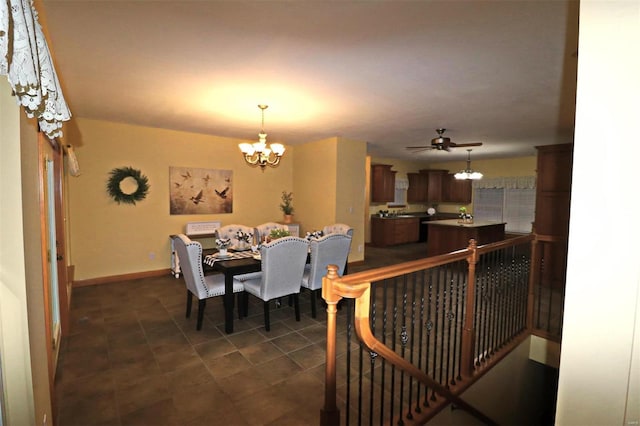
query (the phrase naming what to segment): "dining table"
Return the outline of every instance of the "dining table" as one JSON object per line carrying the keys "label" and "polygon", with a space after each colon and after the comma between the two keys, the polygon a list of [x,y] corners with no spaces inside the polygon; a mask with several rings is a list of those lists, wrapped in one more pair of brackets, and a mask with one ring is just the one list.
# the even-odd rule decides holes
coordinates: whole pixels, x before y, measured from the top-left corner
{"label": "dining table", "polygon": [[261,262],[259,259],[259,253],[255,253],[249,250],[245,251],[235,251],[229,250],[227,256],[223,258],[218,255],[217,251],[203,256],[203,263],[205,271],[216,271],[224,274],[225,280],[225,293],[223,297],[223,301],[225,313],[225,332],[229,334],[233,333],[233,321],[234,301],[233,284],[234,276],[253,272],[257,272],[261,270]]}

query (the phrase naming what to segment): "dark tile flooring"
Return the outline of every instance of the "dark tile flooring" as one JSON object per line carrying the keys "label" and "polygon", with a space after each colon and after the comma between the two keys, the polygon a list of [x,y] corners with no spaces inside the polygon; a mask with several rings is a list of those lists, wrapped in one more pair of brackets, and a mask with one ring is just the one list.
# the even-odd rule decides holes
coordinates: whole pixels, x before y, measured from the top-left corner
{"label": "dark tile flooring", "polygon": [[[234,334],[224,334],[222,298],[209,299],[202,331],[195,331],[196,306],[190,319],[185,318],[186,289],[182,280],[169,275],[74,289],[71,310],[71,331],[62,343],[55,386],[57,426],[79,425],[317,425],[324,397],[325,315],[321,308],[316,319],[311,318],[308,294],[304,291],[301,296],[302,321],[296,323],[292,307],[285,305],[271,310],[271,332],[266,332],[263,325],[262,302],[250,296],[249,317],[234,321]],[[364,264],[349,266],[350,273],[423,257],[427,250],[424,242],[387,249],[367,247]]]}

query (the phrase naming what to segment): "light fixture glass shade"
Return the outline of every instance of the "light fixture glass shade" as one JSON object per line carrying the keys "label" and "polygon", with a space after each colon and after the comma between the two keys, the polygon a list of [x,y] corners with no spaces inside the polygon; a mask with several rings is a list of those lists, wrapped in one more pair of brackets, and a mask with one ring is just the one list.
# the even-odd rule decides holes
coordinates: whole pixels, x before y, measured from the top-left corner
{"label": "light fixture glass shade", "polygon": [[268,148],[267,147],[266,139],[267,135],[264,131],[264,110],[269,106],[265,105],[258,105],[262,112],[262,129],[258,135],[260,140],[251,144],[249,143],[243,143],[239,144],[239,148],[243,155],[246,162],[251,166],[258,166],[264,171],[266,166],[276,167],[279,163],[281,157],[284,153],[285,149],[284,145],[277,143],[270,144]]}
{"label": "light fixture glass shade", "polygon": [[275,155],[280,156],[284,155],[285,149],[284,145],[278,143],[274,143],[270,145],[271,149]]}
{"label": "light fixture glass shade", "polygon": [[240,149],[243,154],[253,155],[255,151],[252,144],[248,143],[242,143],[238,145]]}
{"label": "light fixture glass shade", "polygon": [[466,169],[463,170],[455,174],[454,177],[459,180],[477,180],[482,179],[483,175],[482,173],[472,170],[470,164],[471,161],[470,158],[471,149],[468,149],[468,156]]}
{"label": "light fixture glass shade", "polygon": [[459,172],[454,175],[455,178],[461,180],[477,180],[482,179],[483,175],[482,173],[471,170],[464,170]]}

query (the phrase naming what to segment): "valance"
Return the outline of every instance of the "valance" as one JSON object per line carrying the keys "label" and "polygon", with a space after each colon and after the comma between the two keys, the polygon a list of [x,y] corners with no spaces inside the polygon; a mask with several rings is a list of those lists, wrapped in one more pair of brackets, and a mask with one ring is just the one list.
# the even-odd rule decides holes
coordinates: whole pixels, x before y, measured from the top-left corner
{"label": "valance", "polygon": [[398,190],[405,190],[409,188],[409,182],[407,178],[401,177],[396,176],[395,181],[395,189]]}
{"label": "valance", "polygon": [[517,176],[515,177],[507,177],[485,178],[481,180],[473,181],[473,188],[476,189],[503,188],[510,189],[535,189],[536,185],[536,176]]}
{"label": "valance", "polygon": [[70,119],[71,114],[65,101],[53,64],[49,49],[41,27],[37,19],[38,15],[31,0],[0,0],[0,75],[7,75],[9,83],[13,89],[18,104],[23,106],[28,117],[37,119],[41,130],[51,139],[61,136],[62,122]]}

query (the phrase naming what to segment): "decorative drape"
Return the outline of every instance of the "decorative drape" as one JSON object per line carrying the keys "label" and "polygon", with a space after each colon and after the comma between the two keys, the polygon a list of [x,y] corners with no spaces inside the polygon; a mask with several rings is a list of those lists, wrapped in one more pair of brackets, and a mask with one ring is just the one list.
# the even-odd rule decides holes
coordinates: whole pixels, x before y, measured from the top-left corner
{"label": "decorative drape", "polygon": [[517,176],[515,177],[507,177],[485,178],[481,180],[473,181],[473,188],[476,189],[503,188],[510,189],[535,189],[536,185],[536,176]]}
{"label": "decorative drape", "polygon": [[396,176],[395,181],[395,189],[398,190],[407,190],[409,187],[409,183],[408,178],[407,178]]}
{"label": "decorative drape", "polygon": [[71,114],[65,101],[53,64],[49,49],[41,27],[38,21],[38,15],[31,0],[0,0],[0,75],[7,75],[9,83],[13,89],[18,104],[23,106],[28,117],[37,119],[41,130],[51,139],[61,136],[62,122],[70,119]]}

